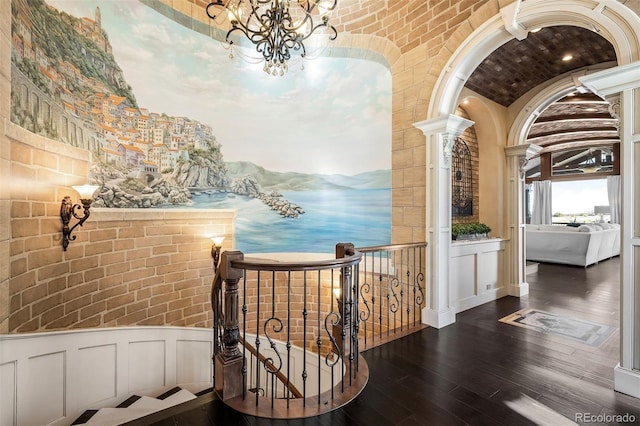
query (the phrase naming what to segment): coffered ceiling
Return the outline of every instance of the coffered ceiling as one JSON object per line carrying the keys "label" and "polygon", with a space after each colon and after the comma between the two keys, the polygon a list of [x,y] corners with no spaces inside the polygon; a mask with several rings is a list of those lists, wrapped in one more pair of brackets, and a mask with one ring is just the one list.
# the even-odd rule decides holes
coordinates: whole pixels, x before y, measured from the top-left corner
{"label": "coffered ceiling", "polygon": [[[591,65],[607,63],[615,64],[616,57],[614,48],[606,39],[595,32],[587,29],[570,26],[546,27],[537,32],[531,33],[523,40],[513,39],[496,50],[481,63],[467,81],[466,87],[504,106],[508,106],[530,90],[555,77]],[[527,141],[543,147],[545,151],[563,151],[567,149],[584,148],[603,146],[618,142],[617,121],[609,112],[608,103],[591,93],[583,93],[575,92],[549,106],[539,115],[529,131]]]}

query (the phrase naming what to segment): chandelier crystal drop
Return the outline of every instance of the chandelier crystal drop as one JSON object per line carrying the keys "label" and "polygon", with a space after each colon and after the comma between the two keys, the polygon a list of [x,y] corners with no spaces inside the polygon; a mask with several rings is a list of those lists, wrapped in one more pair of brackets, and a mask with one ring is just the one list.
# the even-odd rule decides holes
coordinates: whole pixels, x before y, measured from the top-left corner
{"label": "chandelier crystal drop", "polygon": [[217,0],[208,4],[206,8],[207,15],[214,21],[221,16],[229,19],[230,27],[224,40],[232,46],[233,41],[231,36],[237,33],[242,34],[253,44],[264,59],[264,71],[269,74],[283,76],[288,70],[288,63],[295,51],[303,59],[307,53],[304,43],[317,29],[324,28],[328,34],[329,40],[336,40],[337,32],[334,26],[329,23],[330,13],[337,7],[337,0]]}

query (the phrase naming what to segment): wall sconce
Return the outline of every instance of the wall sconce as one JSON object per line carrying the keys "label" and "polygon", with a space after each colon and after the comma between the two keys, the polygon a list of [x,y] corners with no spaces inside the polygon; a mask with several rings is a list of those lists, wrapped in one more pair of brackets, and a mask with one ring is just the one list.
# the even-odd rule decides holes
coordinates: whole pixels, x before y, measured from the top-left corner
{"label": "wall sconce", "polygon": [[[341,295],[341,289],[342,288],[338,287],[333,289],[333,293],[335,297],[337,304],[338,308],[338,312],[339,312],[341,316],[343,312],[343,301]],[[337,323],[340,324],[342,320],[342,318],[339,319],[341,320]]]}
{"label": "wall sconce", "polygon": [[212,236],[211,239],[213,243],[211,250],[211,254],[213,261],[214,273],[217,272],[220,256],[221,247],[224,240],[224,236]]}
{"label": "wall sconce", "polygon": [[[76,236],[72,234],[76,227],[83,224],[88,218],[90,214],[90,207],[93,200],[93,193],[100,187],[96,185],[86,185],[72,187],[79,193],[82,206],[79,204],[73,204],[70,196],[65,196],[63,199],[61,204],[60,215],[63,225],[62,232],[62,241],[63,249],[65,252],[70,242],[75,240]],[[78,220],[78,221],[73,227],[69,228],[69,223],[72,216]],[[76,212],[76,210],[80,210],[82,207],[84,211],[84,216],[79,216]]]}

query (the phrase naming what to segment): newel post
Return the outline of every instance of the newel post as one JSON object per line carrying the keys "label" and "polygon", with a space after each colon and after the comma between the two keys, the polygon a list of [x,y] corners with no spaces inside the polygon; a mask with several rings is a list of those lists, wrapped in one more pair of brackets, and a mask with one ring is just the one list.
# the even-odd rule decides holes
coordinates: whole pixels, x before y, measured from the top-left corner
{"label": "newel post", "polygon": [[222,400],[227,400],[243,394],[244,383],[242,354],[238,347],[240,339],[239,322],[239,305],[238,282],[243,276],[243,270],[232,267],[231,262],[244,259],[243,253],[238,251],[222,252],[219,270],[221,278],[224,283],[224,309],[222,343],[220,350],[215,356],[215,391]]}

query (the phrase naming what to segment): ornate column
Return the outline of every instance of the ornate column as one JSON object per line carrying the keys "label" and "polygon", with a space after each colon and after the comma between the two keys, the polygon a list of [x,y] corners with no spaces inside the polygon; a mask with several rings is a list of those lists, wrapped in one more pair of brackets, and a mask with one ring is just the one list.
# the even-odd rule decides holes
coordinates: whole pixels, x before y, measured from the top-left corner
{"label": "ornate column", "polygon": [[614,370],[614,387],[618,391],[640,398],[640,211],[640,137],[640,61],[631,63],[584,76],[580,78],[581,83],[600,96],[609,100],[614,114],[619,118],[622,198],[621,219],[621,277],[620,362]]}
{"label": "ornate column", "polygon": [[449,115],[413,124],[425,134],[427,147],[427,198],[426,223],[428,247],[426,251],[427,281],[427,303],[422,313],[422,322],[436,328],[442,328],[455,322],[455,310],[452,304],[450,290],[450,277],[449,270],[450,264],[451,226],[451,172],[450,167],[451,151],[456,138],[460,136],[464,130],[473,125],[472,121],[453,115]]}
{"label": "ornate column", "polygon": [[507,223],[506,236],[509,240],[505,254],[506,274],[509,295],[520,297],[529,294],[529,286],[526,280],[526,228],[524,206],[524,182],[526,165],[533,156],[540,151],[541,147],[531,144],[514,145],[504,148],[507,159],[507,173],[505,205],[507,209]]}

